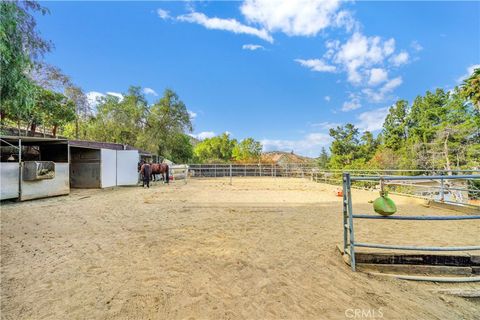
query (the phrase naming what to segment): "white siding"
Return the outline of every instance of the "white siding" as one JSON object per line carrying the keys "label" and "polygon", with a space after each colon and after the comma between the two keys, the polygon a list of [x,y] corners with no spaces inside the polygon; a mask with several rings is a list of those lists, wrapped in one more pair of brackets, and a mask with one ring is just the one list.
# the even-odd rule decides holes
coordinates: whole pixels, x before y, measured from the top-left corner
{"label": "white siding", "polygon": [[117,180],[117,185],[136,185],[138,182],[138,167],[139,155],[137,150],[117,150],[117,166],[116,170]]}
{"label": "white siding", "polygon": [[25,200],[48,197],[53,196],[64,195],[69,194],[70,190],[69,173],[69,163],[59,163],[55,162],[55,177],[52,179],[47,179],[31,181],[22,181],[21,194],[21,200]]}
{"label": "white siding", "polygon": [[19,166],[18,162],[7,163],[2,161],[0,164],[0,187],[1,185],[0,199],[2,200],[14,198],[18,198],[19,184]]}
{"label": "white siding", "polygon": [[101,149],[101,188],[116,186],[116,154],[117,154],[116,150]]}

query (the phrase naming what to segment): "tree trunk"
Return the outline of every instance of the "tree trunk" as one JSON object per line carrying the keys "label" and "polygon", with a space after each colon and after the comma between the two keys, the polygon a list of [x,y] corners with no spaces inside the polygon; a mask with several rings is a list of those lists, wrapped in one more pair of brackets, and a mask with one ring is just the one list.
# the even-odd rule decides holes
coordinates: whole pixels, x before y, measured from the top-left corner
{"label": "tree trunk", "polygon": [[52,134],[54,138],[56,138],[57,128],[59,126],[55,125],[54,125],[52,130]]}
{"label": "tree trunk", "polygon": [[30,130],[32,134],[32,136],[35,136],[36,130],[37,125],[36,122],[32,122],[30,128]]}
{"label": "tree trunk", "polygon": [[449,136],[449,132],[447,130],[446,135],[444,142],[444,154],[446,162],[445,166],[447,171],[448,171],[448,175],[452,175],[450,163],[449,157],[448,140]]}
{"label": "tree trunk", "polygon": [[78,114],[75,120],[75,137],[78,141],[79,137],[79,127]]}

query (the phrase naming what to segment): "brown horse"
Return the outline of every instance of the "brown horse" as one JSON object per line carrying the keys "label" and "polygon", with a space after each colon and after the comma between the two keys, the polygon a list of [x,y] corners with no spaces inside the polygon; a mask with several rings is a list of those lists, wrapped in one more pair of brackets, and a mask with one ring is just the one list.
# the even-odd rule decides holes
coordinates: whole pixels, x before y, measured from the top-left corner
{"label": "brown horse", "polygon": [[164,163],[158,164],[155,163],[151,165],[151,171],[152,181],[154,181],[156,180],[156,176],[157,174],[161,174],[164,182],[169,183],[169,168],[168,164]]}

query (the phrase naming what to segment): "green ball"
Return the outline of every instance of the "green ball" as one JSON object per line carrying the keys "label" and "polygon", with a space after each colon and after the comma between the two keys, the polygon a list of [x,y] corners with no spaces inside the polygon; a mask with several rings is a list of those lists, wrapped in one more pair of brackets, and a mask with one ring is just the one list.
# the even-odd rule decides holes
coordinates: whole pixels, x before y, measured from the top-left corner
{"label": "green ball", "polygon": [[396,206],[393,200],[386,195],[383,195],[375,200],[373,203],[374,211],[384,216],[389,216],[395,213],[397,210]]}

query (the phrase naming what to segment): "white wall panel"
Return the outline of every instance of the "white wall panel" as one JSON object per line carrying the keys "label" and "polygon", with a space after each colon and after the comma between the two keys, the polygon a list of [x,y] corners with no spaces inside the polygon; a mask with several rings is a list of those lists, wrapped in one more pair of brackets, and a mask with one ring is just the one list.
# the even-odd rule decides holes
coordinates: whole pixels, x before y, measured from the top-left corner
{"label": "white wall panel", "polygon": [[5,162],[0,162],[0,188],[1,186],[0,198],[1,200],[14,198],[18,198],[19,184],[19,166],[18,162],[13,162],[9,163]]}
{"label": "white wall panel", "polygon": [[137,150],[117,150],[117,185],[136,185],[138,182],[138,167],[139,155]]}
{"label": "white wall panel", "polygon": [[116,150],[101,149],[101,188],[116,186],[116,157],[117,153]]}
{"label": "white wall panel", "polygon": [[69,175],[69,163],[55,163],[55,177],[52,179],[47,179],[31,181],[22,181],[21,194],[20,200],[27,200],[69,194],[70,190]]}

